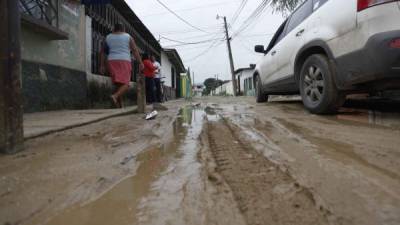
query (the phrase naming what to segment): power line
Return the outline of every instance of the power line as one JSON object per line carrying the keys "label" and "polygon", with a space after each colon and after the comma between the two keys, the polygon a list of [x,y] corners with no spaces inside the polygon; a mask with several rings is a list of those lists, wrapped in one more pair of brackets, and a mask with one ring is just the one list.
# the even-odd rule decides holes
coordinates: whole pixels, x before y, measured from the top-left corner
{"label": "power line", "polygon": [[215,47],[217,47],[223,43],[223,40],[221,40],[219,44],[217,40],[217,42],[213,42],[207,49],[194,57],[188,60],[186,60],[186,62],[190,62],[195,60],[199,58],[207,53],[212,49]]}
{"label": "power line", "polygon": [[242,0],[241,5],[240,3],[239,7],[234,14],[232,18],[232,20],[230,26],[233,26],[239,17],[241,13],[245,7],[248,1],[249,0]]}
{"label": "power line", "polygon": [[[186,62],[190,62],[195,60],[199,58],[207,53],[212,49],[215,47],[220,46],[218,45],[222,44],[225,39],[222,37],[221,37],[219,42],[218,39],[212,42],[211,45],[199,54],[194,57],[190,58],[192,59],[186,60]],[[213,37],[213,38],[217,38],[218,34]]]}
{"label": "power line", "polygon": [[265,7],[267,2],[267,0],[263,0],[260,4],[253,12],[242,24],[238,29],[232,36],[236,36],[242,32],[252,23],[258,18]]}
{"label": "power line", "polygon": [[[208,4],[196,7],[188,8],[183,9],[175,10],[175,12],[179,12],[190,11],[202,9],[206,8],[210,8],[215,6],[222,5],[231,4],[236,2],[238,1],[225,1],[223,2],[211,4]],[[162,13],[158,13],[148,14],[141,17],[148,17],[152,16],[168,14],[164,12]]]}
{"label": "power line", "polygon": [[243,38],[252,37],[253,37],[270,36],[274,35],[276,33],[267,33],[265,34],[257,34],[243,35],[236,35],[241,37]]}
{"label": "power line", "polygon": [[178,40],[171,39],[164,36],[161,36],[161,38],[169,41],[179,43],[183,45],[192,45],[205,43],[217,40],[221,40],[219,39],[210,39],[194,42],[186,42]]}
{"label": "power line", "polygon": [[[172,35],[185,34],[199,32],[196,28],[196,30],[190,29],[182,29],[180,30],[170,30],[158,32],[160,34],[167,35]],[[216,28],[220,28],[220,26],[204,26],[206,27],[202,27],[202,29],[213,29],[214,31],[218,29]],[[214,34],[217,32],[209,32],[207,34]]]}
{"label": "power line", "polygon": [[[185,39],[196,39],[200,38],[211,37],[212,35],[219,34],[219,32],[214,33],[201,35],[198,35],[186,37],[183,38]],[[163,36],[162,34],[161,36]],[[182,36],[181,34],[180,36]]]}
{"label": "power line", "polygon": [[255,51],[250,48],[245,44],[244,39],[243,39],[239,37],[237,38],[239,39],[235,39],[239,41],[240,45],[243,45],[241,46],[251,54],[256,54]]}
{"label": "power line", "polygon": [[267,4],[268,4],[269,0],[263,0],[258,6],[251,14],[242,24],[232,36],[233,37],[235,37],[245,30],[260,17],[266,8]]}
{"label": "power line", "polygon": [[193,25],[181,17],[176,13],[168,7],[162,2],[160,1],[162,0],[155,0],[171,13],[174,15],[180,20],[189,26],[197,30],[207,33],[210,33]]}

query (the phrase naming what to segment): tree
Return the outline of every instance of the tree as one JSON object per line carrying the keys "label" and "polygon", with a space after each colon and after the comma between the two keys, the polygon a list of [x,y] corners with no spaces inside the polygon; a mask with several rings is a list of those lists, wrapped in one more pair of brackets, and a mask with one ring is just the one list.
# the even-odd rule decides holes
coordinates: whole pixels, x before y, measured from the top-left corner
{"label": "tree", "polygon": [[218,79],[218,80],[214,78],[209,78],[204,81],[205,90],[203,91],[203,95],[208,95],[219,86],[223,84],[223,81],[222,81]]}
{"label": "tree", "polygon": [[266,1],[270,1],[271,5],[274,9],[276,11],[284,13],[290,12],[294,10],[300,3],[304,2],[304,0],[268,0]]}

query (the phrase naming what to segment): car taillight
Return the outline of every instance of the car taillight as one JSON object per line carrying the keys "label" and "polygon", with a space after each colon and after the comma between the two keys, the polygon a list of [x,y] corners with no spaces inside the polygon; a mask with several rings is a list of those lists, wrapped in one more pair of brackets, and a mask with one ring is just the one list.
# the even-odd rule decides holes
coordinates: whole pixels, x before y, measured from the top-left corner
{"label": "car taillight", "polygon": [[392,48],[399,48],[400,50],[400,38],[396,39],[395,39],[390,42],[389,46]]}
{"label": "car taillight", "polygon": [[358,12],[359,12],[370,7],[381,4],[393,2],[398,1],[396,0],[358,0]]}

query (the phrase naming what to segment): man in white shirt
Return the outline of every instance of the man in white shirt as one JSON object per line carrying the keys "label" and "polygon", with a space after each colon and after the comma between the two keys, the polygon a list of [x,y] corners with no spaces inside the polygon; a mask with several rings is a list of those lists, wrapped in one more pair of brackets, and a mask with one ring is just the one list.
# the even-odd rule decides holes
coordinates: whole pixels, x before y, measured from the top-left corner
{"label": "man in white shirt", "polygon": [[151,61],[152,61],[155,68],[156,68],[154,80],[156,88],[156,94],[155,92],[156,100],[159,104],[160,103],[162,102],[161,89],[161,66],[159,62],[157,62],[155,56],[151,56]]}

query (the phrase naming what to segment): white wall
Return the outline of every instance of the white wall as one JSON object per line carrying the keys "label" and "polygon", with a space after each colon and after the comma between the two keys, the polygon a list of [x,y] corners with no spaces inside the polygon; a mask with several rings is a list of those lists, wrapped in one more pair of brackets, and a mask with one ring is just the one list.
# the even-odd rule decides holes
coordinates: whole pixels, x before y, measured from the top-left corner
{"label": "white wall", "polygon": [[232,81],[229,81],[229,82],[222,85],[216,88],[215,93],[215,95],[225,94],[228,95],[233,95],[233,85]]}
{"label": "white wall", "polygon": [[[172,81],[171,69],[172,68],[174,68],[170,61],[169,60],[165,52],[162,51],[161,54],[161,76],[164,77],[165,85],[165,86],[172,87],[172,82],[175,83],[175,86],[174,86],[176,89],[176,76],[177,75],[175,74],[175,80]],[[176,70],[175,71],[175,72],[176,73]]]}
{"label": "white wall", "polygon": [[248,78],[253,76],[254,71],[253,69],[249,70],[251,69],[245,69],[247,70],[243,70],[240,75],[240,91],[243,92],[244,90],[244,80]]}

